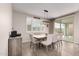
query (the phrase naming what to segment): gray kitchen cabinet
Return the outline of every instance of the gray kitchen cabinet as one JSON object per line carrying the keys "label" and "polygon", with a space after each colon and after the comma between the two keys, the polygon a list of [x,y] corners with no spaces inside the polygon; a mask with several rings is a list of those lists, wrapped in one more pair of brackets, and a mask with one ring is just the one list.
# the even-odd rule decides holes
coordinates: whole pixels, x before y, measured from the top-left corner
{"label": "gray kitchen cabinet", "polygon": [[21,56],[22,54],[22,38],[20,37],[12,37],[8,39],[8,55],[11,56]]}

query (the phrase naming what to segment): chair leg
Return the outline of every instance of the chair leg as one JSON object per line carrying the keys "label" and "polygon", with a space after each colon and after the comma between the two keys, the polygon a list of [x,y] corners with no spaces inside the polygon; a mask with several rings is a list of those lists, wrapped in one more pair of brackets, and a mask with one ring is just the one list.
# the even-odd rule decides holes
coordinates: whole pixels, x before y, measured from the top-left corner
{"label": "chair leg", "polygon": [[52,43],[52,48],[54,48],[54,43]]}
{"label": "chair leg", "polygon": [[52,48],[52,43],[51,45],[51,50]]}
{"label": "chair leg", "polygon": [[32,47],[32,43],[30,41],[30,49]]}
{"label": "chair leg", "polygon": [[62,41],[59,41],[58,44],[58,49],[61,45],[61,43],[60,42]]}
{"label": "chair leg", "polygon": [[60,40],[60,46],[62,46],[62,40]]}
{"label": "chair leg", "polygon": [[58,51],[59,44],[57,42],[57,49]]}
{"label": "chair leg", "polygon": [[61,39],[61,41],[61,47],[63,44]]}
{"label": "chair leg", "polygon": [[48,54],[48,46],[46,46],[46,50]]}

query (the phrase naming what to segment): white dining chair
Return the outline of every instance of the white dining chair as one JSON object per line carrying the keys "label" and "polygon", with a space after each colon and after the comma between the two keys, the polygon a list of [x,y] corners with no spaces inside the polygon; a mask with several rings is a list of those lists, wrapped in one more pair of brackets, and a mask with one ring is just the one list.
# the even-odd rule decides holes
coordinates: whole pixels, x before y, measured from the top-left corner
{"label": "white dining chair", "polygon": [[58,39],[60,46],[64,44],[62,42],[63,40],[63,33],[59,33],[58,38]]}
{"label": "white dining chair", "polygon": [[30,38],[31,40],[30,44],[30,48],[33,47],[33,49],[37,47],[35,46],[40,42],[36,41],[38,40],[34,38],[32,34],[30,34]]}
{"label": "white dining chair", "polygon": [[47,53],[48,51],[49,44],[50,45],[52,49],[52,40],[54,37],[52,34],[48,34],[47,36],[47,40],[41,42],[41,44],[42,44],[46,47]]}
{"label": "white dining chair", "polygon": [[53,34],[52,35],[52,39],[53,37],[52,42],[52,48],[58,47],[57,43],[58,41],[57,37],[57,33]]}
{"label": "white dining chair", "polygon": [[55,48],[56,46],[57,50],[62,44],[62,38],[63,34],[61,33],[58,33],[54,34],[54,39],[52,40],[53,42]]}

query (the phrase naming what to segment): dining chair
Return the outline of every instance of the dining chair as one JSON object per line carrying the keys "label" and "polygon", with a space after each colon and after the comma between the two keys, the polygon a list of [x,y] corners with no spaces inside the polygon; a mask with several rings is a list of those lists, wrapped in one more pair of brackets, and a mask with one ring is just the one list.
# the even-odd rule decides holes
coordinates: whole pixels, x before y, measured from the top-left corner
{"label": "dining chair", "polygon": [[31,38],[30,44],[30,48],[34,48],[32,49],[35,50],[37,45],[39,42],[40,41],[36,41],[38,40],[34,38],[32,34],[30,34],[30,40]]}
{"label": "dining chair", "polygon": [[64,44],[62,42],[63,40],[63,33],[59,33],[58,39],[60,46]]}
{"label": "dining chair", "polygon": [[56,46],[57,50],[62,44],[62,38],[63,34],[61,33],[58,33],[54,34],[54,39],[51,41],[53,41],[54,49]]}
{"label": "dining chair", "polygon": [[52,39],[55,37],[51,34],[48,34],[47,36],[47,40],[41,42],[41,44],[43,44],[46,48],[46,49],[48,53],[48,48],[50,45],[52,49]]}

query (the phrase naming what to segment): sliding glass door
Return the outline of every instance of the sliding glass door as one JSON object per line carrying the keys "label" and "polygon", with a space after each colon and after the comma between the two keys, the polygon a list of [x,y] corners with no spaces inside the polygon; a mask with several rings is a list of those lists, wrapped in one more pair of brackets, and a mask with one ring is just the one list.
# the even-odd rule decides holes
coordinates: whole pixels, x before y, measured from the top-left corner
{"label": "sliding glass door", "polygon": [[74,36],[73,24],[74,26],[73,21],[74,18],[73,15],[65,17],[58,19],[56,19],[54,25],[54,33],[62,33],[63,35],[63,40],[73,42],[74,41],[73,36],[74,38],[73,34]]}

